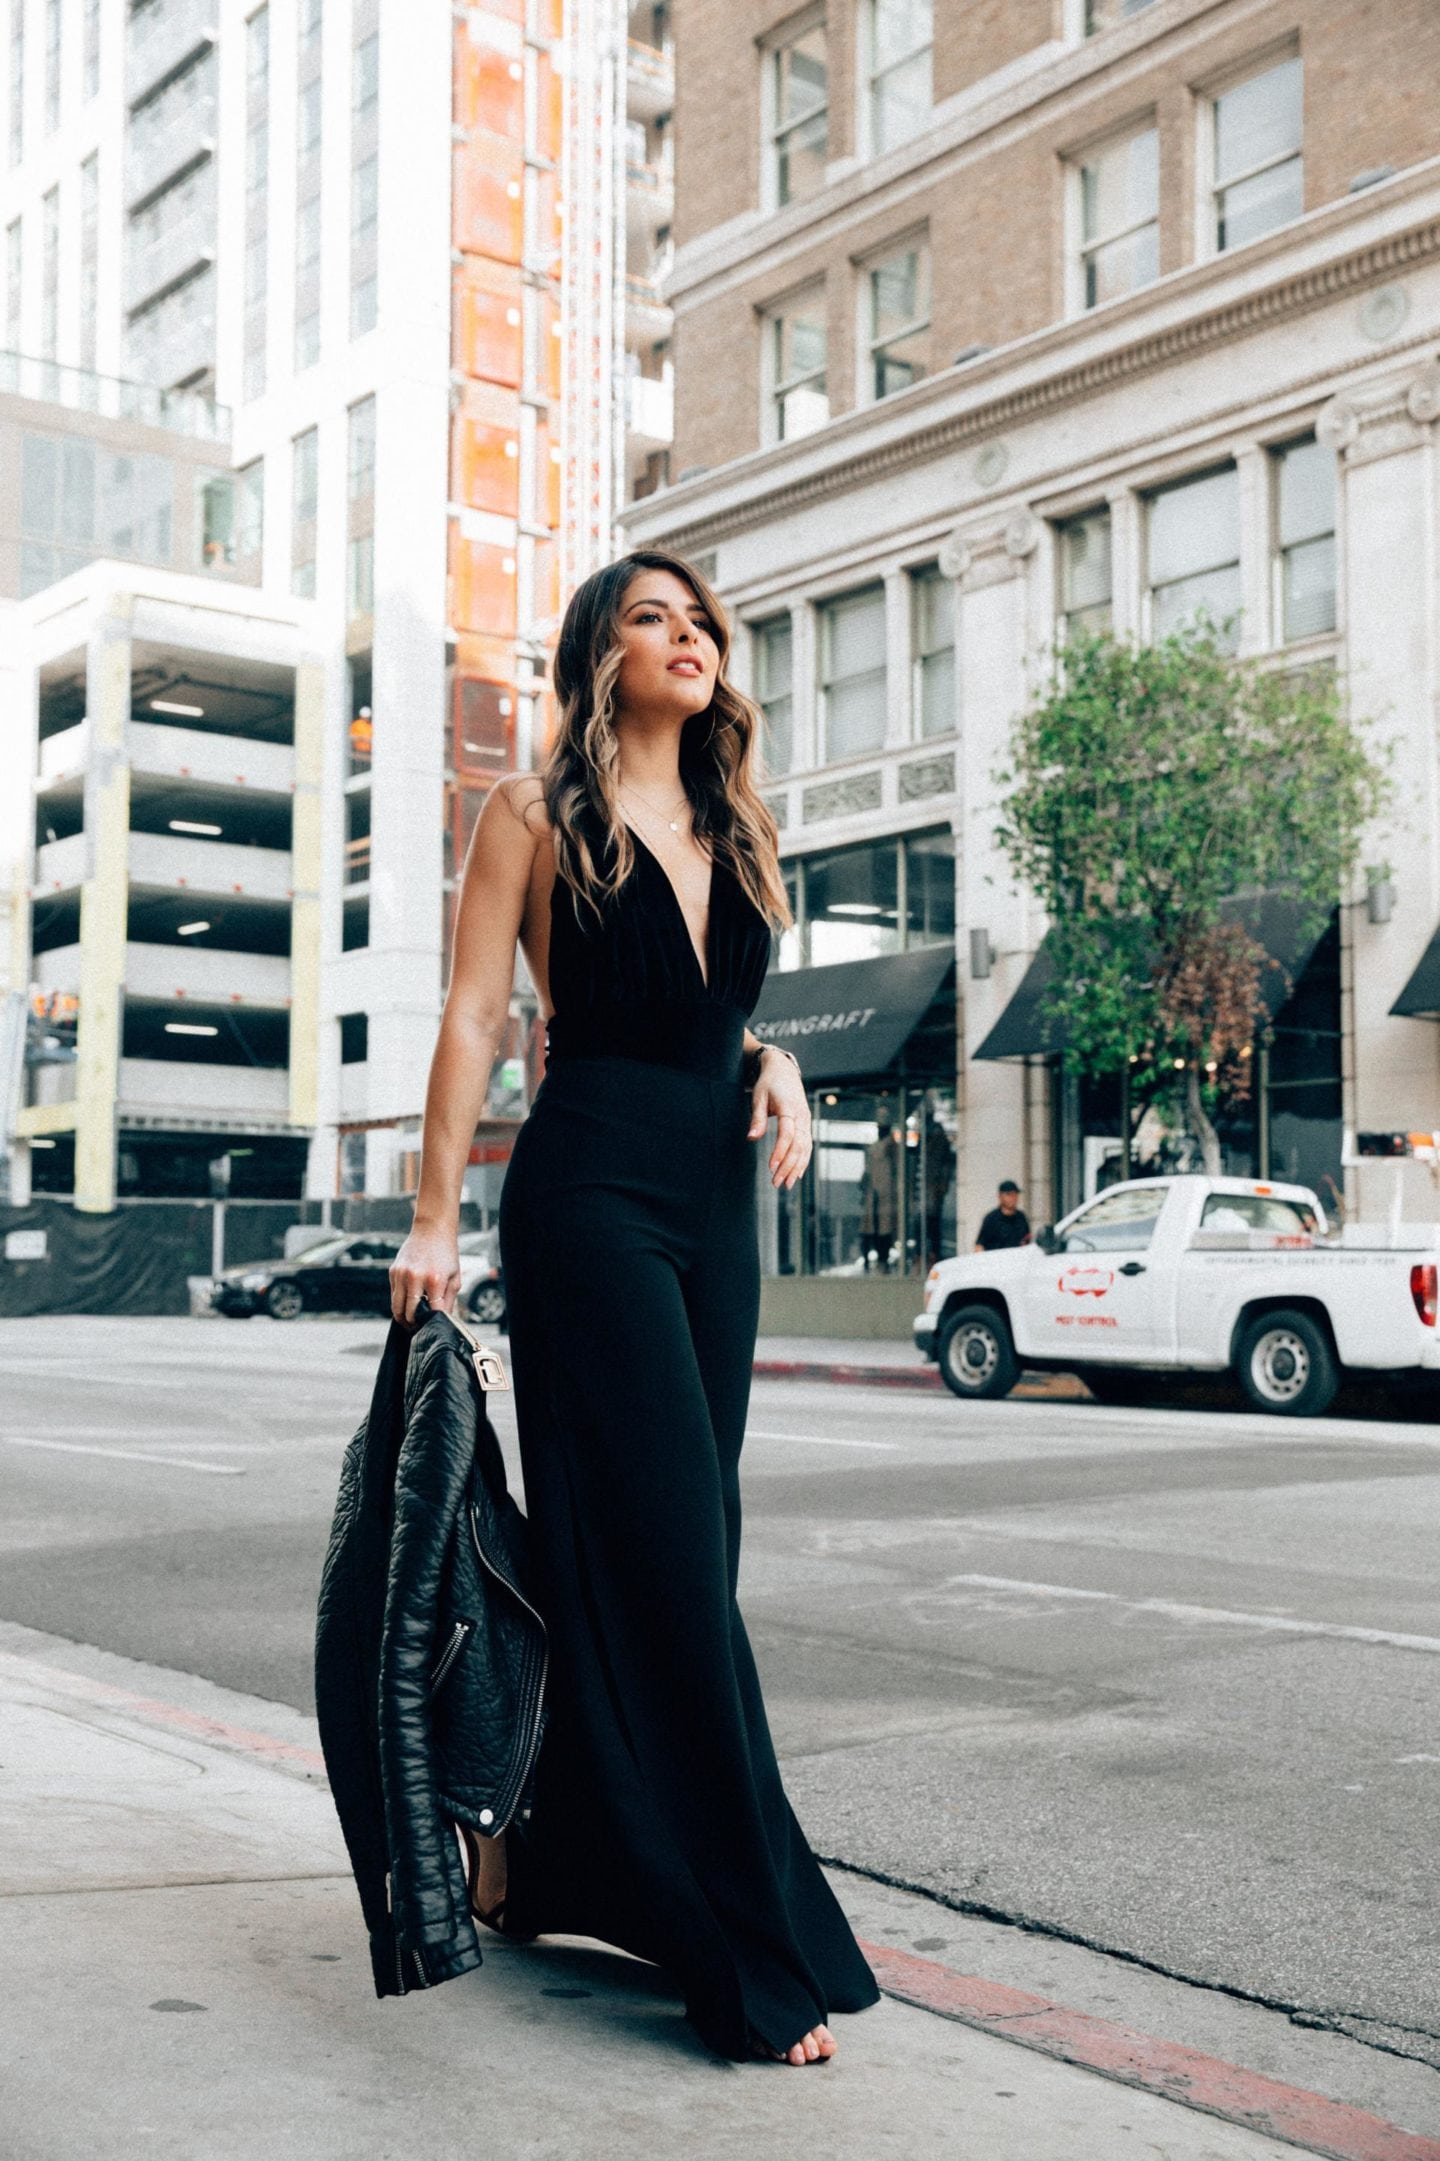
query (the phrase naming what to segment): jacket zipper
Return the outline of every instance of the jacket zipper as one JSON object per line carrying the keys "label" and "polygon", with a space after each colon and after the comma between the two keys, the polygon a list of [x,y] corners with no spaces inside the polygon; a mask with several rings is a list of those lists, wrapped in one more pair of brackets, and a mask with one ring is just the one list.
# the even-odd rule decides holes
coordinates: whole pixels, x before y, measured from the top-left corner
{"label": "jacket zipper", "polygon": [[[408,1992],[404,1968],[404,1952],[394,1922],[391,1873],[387,1871],[385,1878],[385,1892],[387,1912],[390,1918],[395,1951],[397,1990],[401,1996]],[[421,1953],[418,1947],[412,1947],[410,1954],[421,1987],[429,1986]]]}
{"label": "jacket zipper", "polygon": [[430,1691],[432,1695],[438,1691],[459,1656],[475,1626],[474,1620],[462,1619],[456,1622],[442,1652],[434,1665],[430,1678]]}
{"label": "jacket zipper", "polygon": [[[542,1617],[505,1574],[489,1560],[481,1544],[473,1506],[468,1510],[473,1547],[481,1566],[514,1597],[535,1622],[541,1633],[542,1651],[539,1683],[536,1688],[530,1710],[526,1740],[520,1761],[527,1766],[532,1758],[540,1720],[548,1671],[548,1634]],[[506,1826],[500,1825],[491,1835],[496,1835]]]}

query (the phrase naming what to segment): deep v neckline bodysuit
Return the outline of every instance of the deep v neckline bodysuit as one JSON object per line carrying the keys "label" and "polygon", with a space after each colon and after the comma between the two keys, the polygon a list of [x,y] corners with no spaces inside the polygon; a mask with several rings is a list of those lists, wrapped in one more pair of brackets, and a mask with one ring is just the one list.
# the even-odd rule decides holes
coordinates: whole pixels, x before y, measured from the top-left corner
{"label": "deep v neckline bodysuit", "polygon": [[[552,890],[548,964],[550,994],[555,1009],[546,1027],[551,1058],[594,1055],[638,1058],[724,1079],[739,1078],[746,1021],[756,1005],[771,957],[770,929],[722,855],[713,855],[704,971],[676,887],[659,859],[632,826],[636,861],[624,885],[603,904],[600,921],[559,876]],[[607,841],[601,858],[608,869],[614,844]]]}

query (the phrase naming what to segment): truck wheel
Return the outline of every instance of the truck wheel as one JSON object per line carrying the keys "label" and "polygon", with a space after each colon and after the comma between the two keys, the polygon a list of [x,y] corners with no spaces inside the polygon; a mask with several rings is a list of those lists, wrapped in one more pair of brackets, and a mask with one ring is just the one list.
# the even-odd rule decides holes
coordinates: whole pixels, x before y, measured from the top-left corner
{"label": "truck wheel", "polygon": [[965,1399],[999,1398],[1009,1394],[1020,1374],[1009,1327],[1002,1313],[987,1304],[962,1307],[942,1322],[936,1358],[945,1384],[958,1396]]}
{"label": "truck wheel", "polygon": [[1309,1315],[1298,1311],[1279,1310],[1264,1314],[1252,1322],[1244,1332],[1237,1361],[1237,1374],[1251,1403],[1260,1410],[1277,1415],[1306,1416],[1323,1414],[1333,1400],[1339,1386],[1339,1373],[1332,1348],[1322,1328]]}

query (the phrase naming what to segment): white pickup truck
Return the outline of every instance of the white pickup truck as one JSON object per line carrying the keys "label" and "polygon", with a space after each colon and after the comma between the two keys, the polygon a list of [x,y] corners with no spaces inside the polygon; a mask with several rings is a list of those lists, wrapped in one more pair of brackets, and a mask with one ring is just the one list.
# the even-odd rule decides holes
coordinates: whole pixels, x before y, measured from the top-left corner
{"label": "white pickup truck", "polygon": [[1440,1242],[1393,1250],[1332,1240],[1317,1196],[1299,1185],[1179,1175],[1121,1182],[1070,1214],[1027,1246],[944,1259],[931,1269],[914,1329],[917,1344],[960,1398],[1003,1397],[1024,1368],[1078,1372],[1102,1403],[1140,1398],[1161,1373],[1234,1371],[1254,1406],[1281,1415],[1317,1415],[1329,1406],[1345,1371],[1440,1371],[1436,1305]]}

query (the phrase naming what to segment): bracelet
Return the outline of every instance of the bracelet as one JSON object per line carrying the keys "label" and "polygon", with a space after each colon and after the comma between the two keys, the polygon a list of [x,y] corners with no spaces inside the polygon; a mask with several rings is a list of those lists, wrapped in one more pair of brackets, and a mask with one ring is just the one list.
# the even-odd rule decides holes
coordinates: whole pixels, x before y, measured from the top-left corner
{"label": "bracelet", "polygon": [[746,1054],[746,1080],[748,1085],[753,1086],[758,1081],[761,1061],[766,1050],[773,1050],[788,1058],[803,1081],[803,1072],[794,1053],[776,1044],[766,1043],[760,1045],[756,1052]]}

